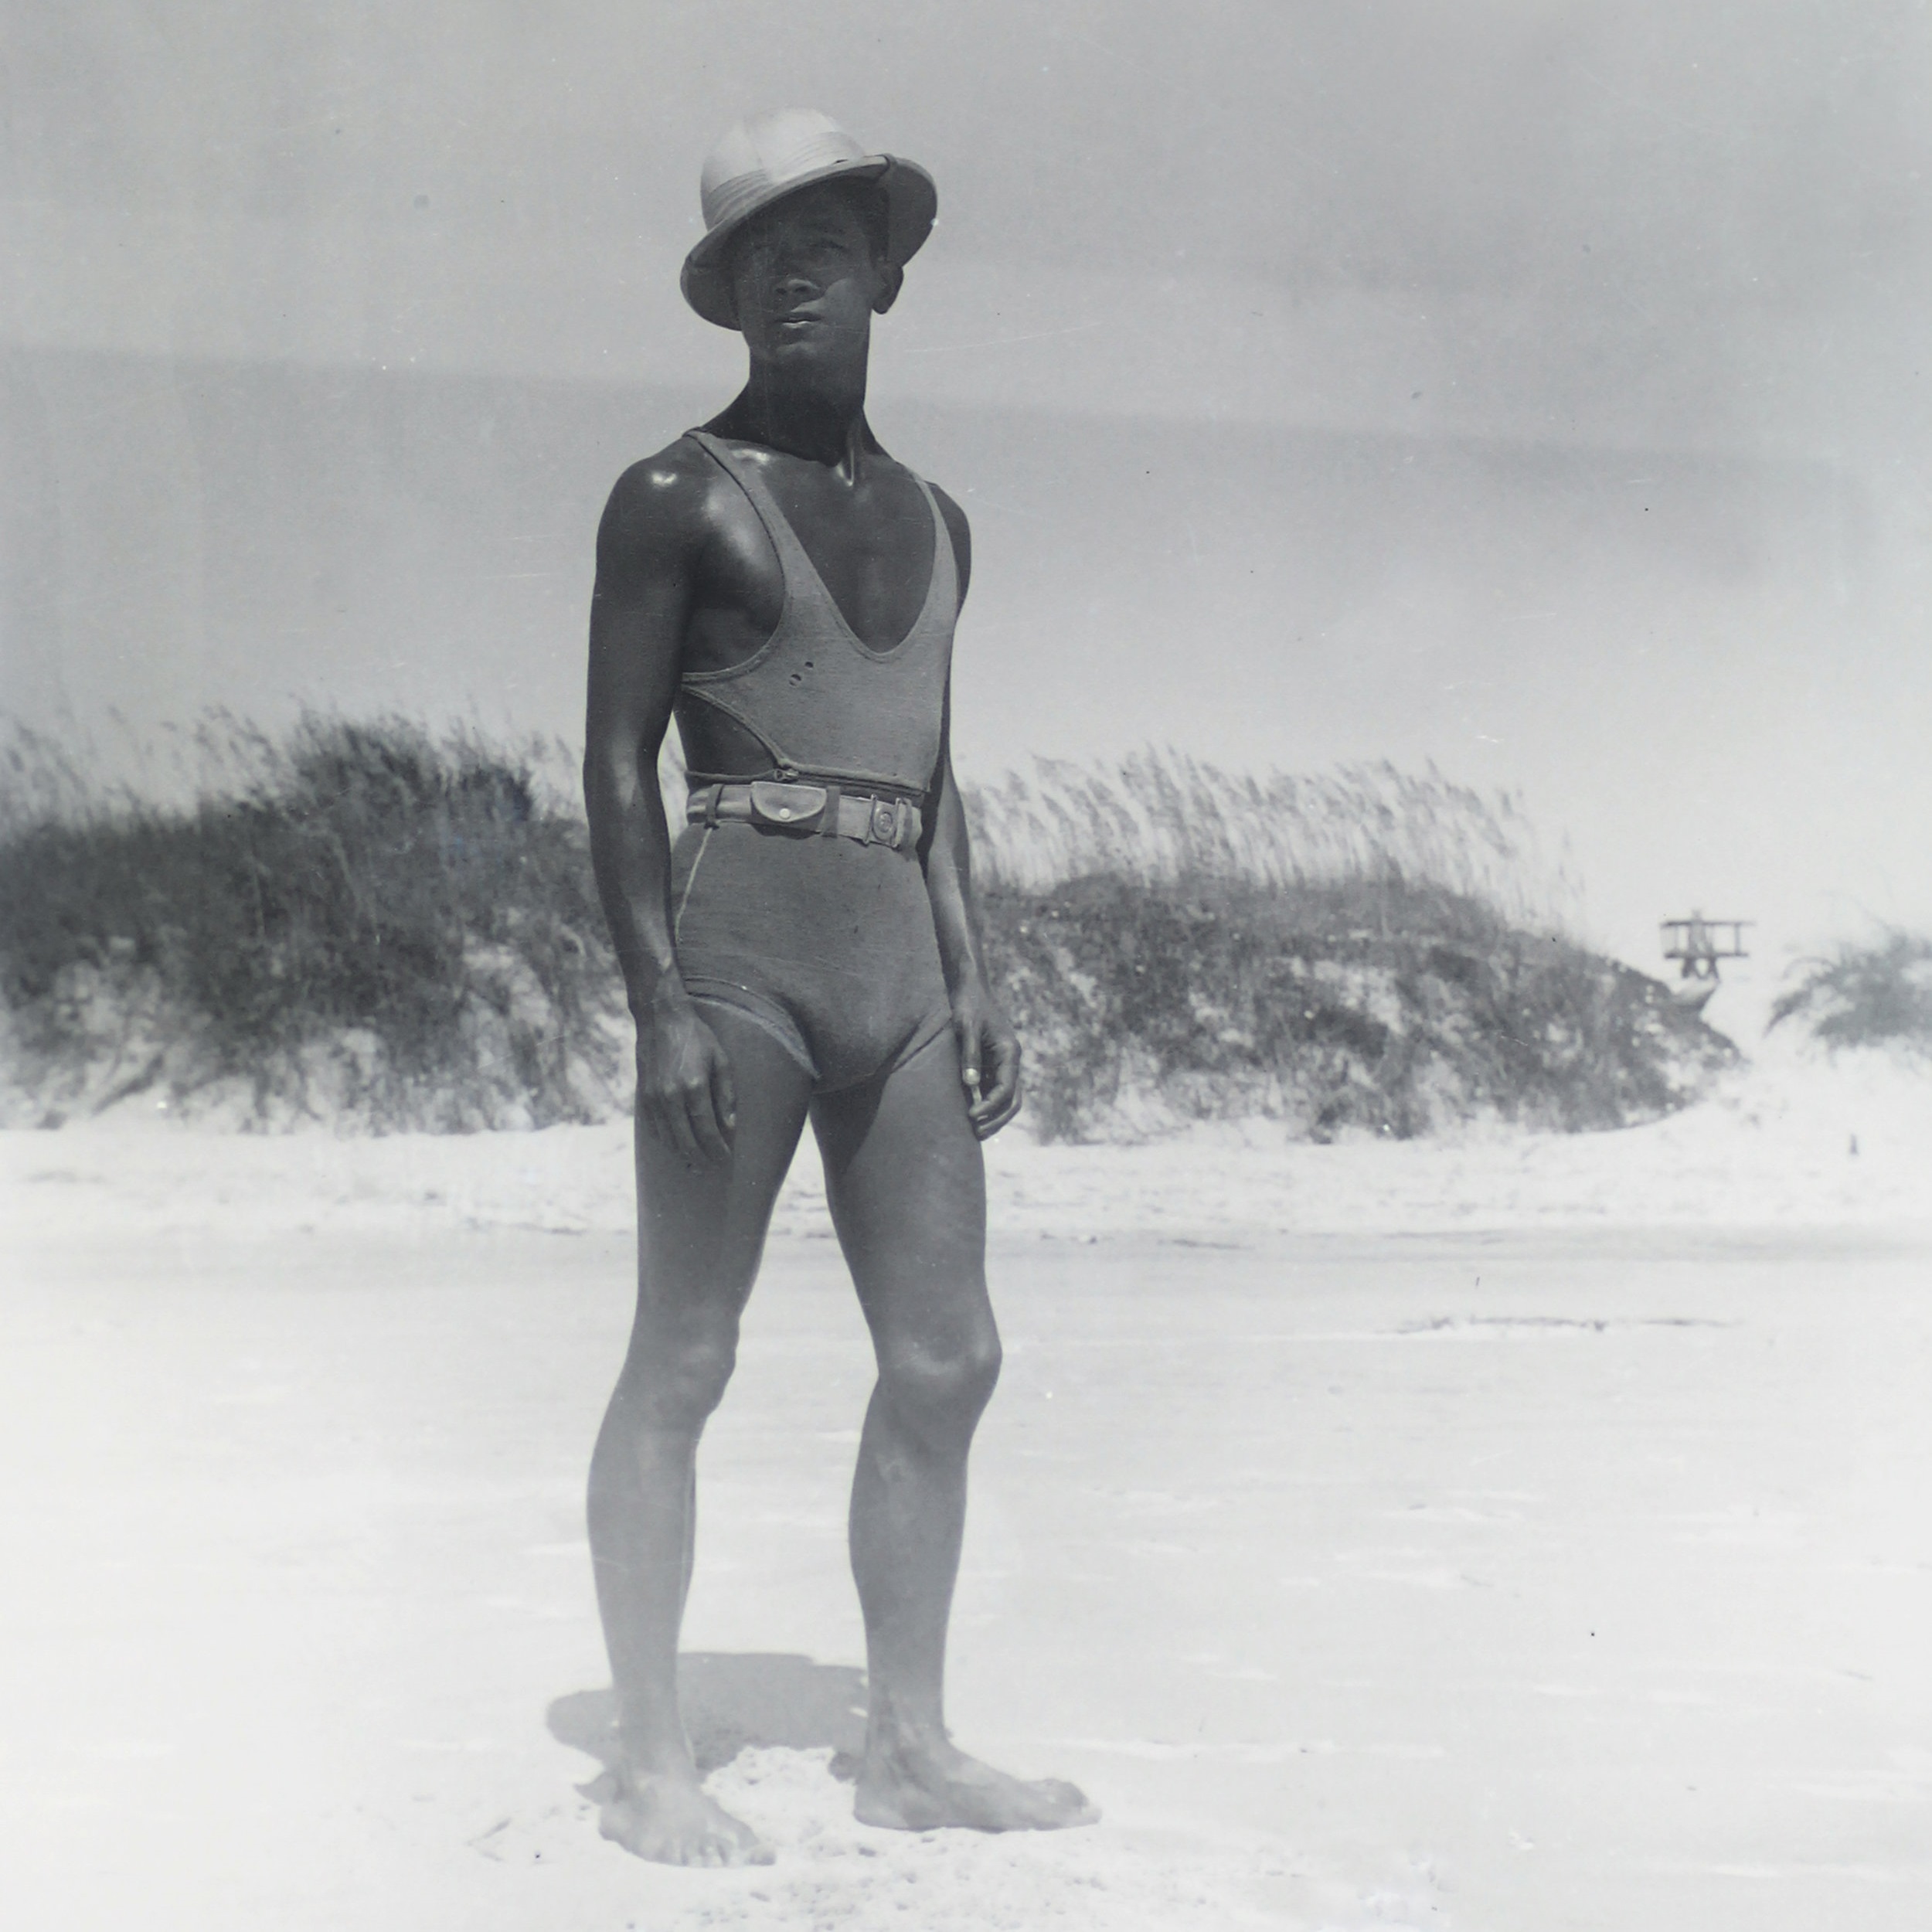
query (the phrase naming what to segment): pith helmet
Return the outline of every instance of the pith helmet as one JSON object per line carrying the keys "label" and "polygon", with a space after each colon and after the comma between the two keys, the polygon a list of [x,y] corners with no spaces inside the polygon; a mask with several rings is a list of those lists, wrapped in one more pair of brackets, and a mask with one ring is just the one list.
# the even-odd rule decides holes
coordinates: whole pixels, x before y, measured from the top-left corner
{"label": "pith helmet", "polygon": [[680,276],[682,293],[699,315],[721,327],[736,328],[735,308],[725,268],[730,240],[750,217],[782,197],[822,181],[848,179],[877,182],[886,209],[886,253],[891,263],[903,266],[926,240],[936,214],[937,191],[930,175],[915,163],[886,154],[869,154],[849,133],[821,112],[792,108],[737,124],[719,142],[703,163],[700,199],[708,232],[689,253]]}

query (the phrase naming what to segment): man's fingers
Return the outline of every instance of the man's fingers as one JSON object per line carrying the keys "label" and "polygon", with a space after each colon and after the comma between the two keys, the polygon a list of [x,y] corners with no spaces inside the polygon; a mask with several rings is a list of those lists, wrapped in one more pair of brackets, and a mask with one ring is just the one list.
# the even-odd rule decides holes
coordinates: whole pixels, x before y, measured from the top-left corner
{"label": "man's fingers", "polygon": [[969,1020],[955,1019],[955,1032],[958,1044],[961,1081],[977,1101],[981,1084],[980,1044],[976,1026]]}
{"label": "man's fingers", "polygon": [[712,1104],[716,1118],[727,1142],[734,1141],[736,1119],[735,1086],[728,1056],[720,1047],[714,1053],[711,1068],[710,1087]]}
{"label": "man's fingers", "polygon": [[669,1128],[661,1099],[652,1091],[641,1087],[636,1112],[638,1119],[654,1145],[668,1148],[675,1147],[675,1141]]}
{"label": "man's fingers", "polygon": [[983,1077],[978,1104],[971,1110],[976,1120],[990,1119],[1003,1115],[1012,1103],[1018,1087],[1020,1061],[1017,1041],[995,1035],[991,1040],[989,1077]]}
{"label": "man's fingers", "polygon": [[983,1141],[1001,1131],[1020,1111],[1022,1095],[1016,1078],[1008,1095],[996,1112],[990,1111],[983,1117],[975,1116],[971,1123],[977,1138]]}
{"label": "man's fingers", "polygon": [[658,1104],[663,1138],[671,1148],[688,1165],[696,1165],[702,1158],[682,1094],[674,1092],[665,1095]]}
{"label": "man's fingers", "polygon": [[731,1147],[717,1117],[711,1086],[708,1082],[687,1090],[684,1097],[684,1113],[688,1128],[704,1159],[719,1163],[728,1162],[731,1158]]}
{"label": "man's fingers", "polygon": [[1017,1050],[1000,1043],[995,1045],[992,1079],[988,1086],[988,1096],[998,1105],[1004,1105],[1016,1091],[1019,1077],[1019,1056]]}
{"label": "man's fingers", "polygon": [[1022,1055],[1017,1037],[1004,1029],[990,1033],[988,1041],[990,1077],[977,1104],[969,1108],[969,1117],[976,1136],[984,1141],[1002,1129],[1019,1111]]}

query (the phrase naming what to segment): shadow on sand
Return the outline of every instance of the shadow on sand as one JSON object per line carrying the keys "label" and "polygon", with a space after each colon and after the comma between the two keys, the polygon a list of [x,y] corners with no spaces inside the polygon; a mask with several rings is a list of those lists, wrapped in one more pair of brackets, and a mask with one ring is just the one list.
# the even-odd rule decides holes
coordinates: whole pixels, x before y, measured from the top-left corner
{"label": "shadow on sand", "polygon": [[[866,1673],[856,1667],[818,1664],[801,1654],[685,1653],[678,1664],[680,1699],[699,1772],[703,1775],[730,1762],[744,1748],[777,1745],[799,1749],[831,1747],[832,1775],[850,1782],[856,1775],[864,1740],[866,1705]],[[609,1771],[617,1758],[615,1697],[610,1689],[570,1692],[553,1701],[546,1715],[549,1730],[559,1741],[597,1759]]]}

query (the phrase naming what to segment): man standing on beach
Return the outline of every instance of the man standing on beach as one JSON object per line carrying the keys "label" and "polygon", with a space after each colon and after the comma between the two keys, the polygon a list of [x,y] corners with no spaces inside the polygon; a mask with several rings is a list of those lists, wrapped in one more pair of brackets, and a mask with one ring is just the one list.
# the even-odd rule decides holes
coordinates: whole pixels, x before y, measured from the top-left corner
{"label": "man standing on beach", "polygon": [[[684,265],[683,292],[701,316],[742,333],[750,358],[747,387],[725,412],[621,476],[600,523],[591,624],[586,780],[594,866],[637,1026],[639,1294],[631,1342],[592,1461],[589,1531],[617,1699],[621,1762],[608,1784],[601,1828],[639,1855],[679,1864],[735,1864],[770,1857],[752,1832],[702,1794],[676,1702],[676,1644],[692,1562],[696,1442],[725,1389],[774,1201],[808,1117],[820,1144],[831,1213],[874,1341],[879,1377],[865,1420],[851,1502],[851,1555],[867,1634],[870,1712],[855,1808],[862,1821],[900,1828],[1049,1828],[1094,1815],[1072,1785],[1014,1779],[957,1751],[943,1724],[944,1649],[964,1523],[968,1447],[999,1369],[999,1345],[985,1283],[983,1141],[1019,1107],[1019,1048],[988,993],[970,879],[967,831],[948,755],[950,651],[970,566],[970,532],[959,508],[884,452],[863,413],[872,316],[889,308],[937,206],[924,170],[864,148],[823,115],[794,110],[734,128],[703,170],[704,236]],[[688,819],[672,846],[655,775],[659,746],[674,716],[691,769]]]}

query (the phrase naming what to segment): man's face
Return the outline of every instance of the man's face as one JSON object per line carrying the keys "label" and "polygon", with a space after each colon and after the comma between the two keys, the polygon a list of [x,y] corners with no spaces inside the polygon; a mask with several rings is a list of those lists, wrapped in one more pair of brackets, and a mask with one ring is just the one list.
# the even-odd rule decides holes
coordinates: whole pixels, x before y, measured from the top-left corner
{"label": "man's face", "polygon": [[739,326],[754,359],[779,364],[843,361],[865,347],[872,313],[888,308],[898,287],[897,274],[875,258],[866,225],[849,193],[826,184],[787,197],[748,223],[732,249],[731,274]]}

